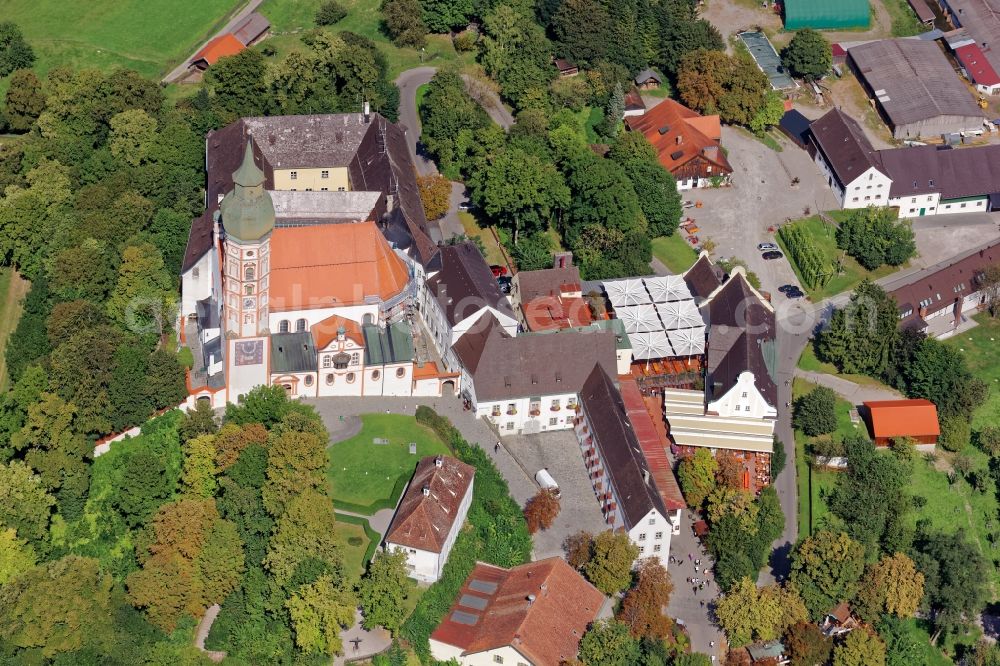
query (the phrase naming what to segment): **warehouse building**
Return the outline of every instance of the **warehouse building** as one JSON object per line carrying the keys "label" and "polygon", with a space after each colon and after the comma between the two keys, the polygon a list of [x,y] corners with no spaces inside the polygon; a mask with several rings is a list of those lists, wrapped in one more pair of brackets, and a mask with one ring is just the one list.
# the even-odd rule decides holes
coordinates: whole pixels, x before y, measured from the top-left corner
{"label": "warehouse building", "polygon": [[915,139],[982,130],[984,119],[983,113],[937,43],[933,41],[902,39],[875,41],[848,49],[848,62],[897,139]]}
{"label": "warehouse building", "polygon": [[870,28],[870,8],[868,0],[824,0],[820,2],[816,0],[785,0],[784,8],[785,30],[798,30],[803,28],[824,29]]}

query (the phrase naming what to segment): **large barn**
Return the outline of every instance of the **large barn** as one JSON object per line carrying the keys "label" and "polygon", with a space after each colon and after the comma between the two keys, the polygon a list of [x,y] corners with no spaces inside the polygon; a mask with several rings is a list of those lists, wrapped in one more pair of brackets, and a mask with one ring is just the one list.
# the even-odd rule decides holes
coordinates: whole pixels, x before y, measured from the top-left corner
{"label": "large barn", "polygon": [[849,63],[897,139],[914,139],[940,136],[946,134],[982,130],[984,116],[969,90],[959,77],[938,44],[928,40],[898,39],[875,41],[851,48],[848,52]]}
{"label": "large barn", "polygon": [[798,30],[803,28],[824,29],[833,29],[868,28],[870,24],[870,9],[868,0],[784,0],[785,30]]}

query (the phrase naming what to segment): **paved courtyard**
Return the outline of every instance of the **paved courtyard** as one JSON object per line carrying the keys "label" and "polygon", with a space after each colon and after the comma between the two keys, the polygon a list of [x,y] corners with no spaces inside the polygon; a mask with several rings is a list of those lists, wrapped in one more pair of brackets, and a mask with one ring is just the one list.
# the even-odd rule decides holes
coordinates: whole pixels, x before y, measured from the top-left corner
{"label": "paved courtyard", "polygon": [[561,496],[561,511],[552,527],[534,535],[534,550],[536,559],[563,555],[562,544],[566,537],[581,530],[595,533],[608,529],[591,486],[576,437],[571,429],[529,435],[504,437],[502,445],[527,473],[533,475],[540,469],[546,468],[560,486]]}

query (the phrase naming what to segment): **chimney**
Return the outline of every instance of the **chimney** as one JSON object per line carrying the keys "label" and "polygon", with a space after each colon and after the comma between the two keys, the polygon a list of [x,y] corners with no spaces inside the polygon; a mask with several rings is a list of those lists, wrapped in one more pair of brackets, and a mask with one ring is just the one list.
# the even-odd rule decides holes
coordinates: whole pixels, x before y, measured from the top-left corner
{"label": "chimney", "polygon": [[647,485],[649,484],[650,480],[650,475],[648,469],[644,469],[643,471],[644,481]]}
{"label": "chimney", "polygon": [[443,466],[443,457],[439,454],[435,459],[435,467],[438,468],[442,468]]}
{"label": "chimney", "polygon": [[429,496],[430,492],[429,486],[425,485],[424,485],[422,489],[423,495],[425,496]]}
{"label": "chimney", "polygon": [[370,122],[370,103],[366,100],[363,105],[363,113],[364,121],[366,124]]}
{"label": "chimney", "polygon": [[679,133],[676,137],[676,145],[681,145],[683,142],[683,136]]}
{"label": "chimney", "polygon": [[536,598],[534,594],[529,594],[527,597],[528,606],[530,607],[532,605]]}

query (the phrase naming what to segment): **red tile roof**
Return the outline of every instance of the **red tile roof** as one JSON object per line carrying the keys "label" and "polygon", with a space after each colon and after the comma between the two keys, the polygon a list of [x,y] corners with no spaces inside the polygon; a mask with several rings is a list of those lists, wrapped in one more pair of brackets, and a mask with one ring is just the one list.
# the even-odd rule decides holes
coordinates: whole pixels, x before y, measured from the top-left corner
{"label": "red tile roof", "polygon": [[605,600],[604,596],[558,556],[506,570],[486,563],[478,562],[460,590],[457,599],[430,639],[461,648],[464,654],[472,654],[507,646],[514,648],[536,666],[555,666],[575,658],[578,652],[578,644],[588,625],[595,620]]}
{"label": "red tile roof", "polygon": [[869,410],[871,418],[873,437],[880,438],[938,436],[940,431],[935,404],[925,399],[911,399],[907,400],[873,401],[863,403]]}
{"label": "red tile roof", "polygon": [[338,335],[338,331],[342,326],[345,330],[345,336],[359,345],[364,346],[364,340],[359,323],[335,315],[323,320],[312,326],[311,330],[317,350],[324,350]]}
{"label": "red tile roof", "polygon": [[654,481],[666,508],[672,512],[687,507],[666,453],[666,444],[660,437],[636,382],[631,379],[620,378],[620,390],[627,413]]}
{"label": "red tile roof", "polygon": [[237,54],[246,48],[232,33],[227,33],[211,39],[201,50],[196,53],[190,62],[196,62],[202,59],[210,65],[215,64],[220,58]]}
{"label": "red tile roof", "polygon": [[977,44],[973,43],[955,49],[954,53],[974,83],[985,86],[994,86],[1000,84],[1000,77],[986,58]]}
{"label": "red tile roof", "polygon": [[[429,456],[420,460],[408,487],[401,500],[385,537],[385,542],[436,553],[441,553],[462,502],[473,483],[475,468],[449,456]],[[439,458],[441,463],[439,468],[436,463]]]}
{"label": "red tile roof", "polygon": [[731,173],[732,169],[719,143],[721,128],[719,115],[703,116],[671,99],[665,99],[641,116],[626,117],[625,122],[630,130],[642,132],[657,151],[661,164],[673,173],[696,158],[701,157],[708,160],[724,173]]}
{"label": "red tile roof", "polygon": [[273,231],[271,241],[270,306],[272,311],[281,311],[340,306],[362,303],[372,295],[387,301],[407,288],[409,274],[404,262],[394,253],[373,221],[293,227],[278,227]]}

